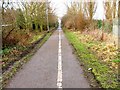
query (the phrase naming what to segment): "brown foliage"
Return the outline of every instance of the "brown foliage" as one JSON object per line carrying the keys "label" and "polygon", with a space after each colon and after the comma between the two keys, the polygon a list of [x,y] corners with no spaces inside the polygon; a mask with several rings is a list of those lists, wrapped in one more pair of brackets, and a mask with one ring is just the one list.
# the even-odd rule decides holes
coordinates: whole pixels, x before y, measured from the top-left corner
{"label": "brown foliage", "polygon": [[9,46],[12,46],[17,44],[20,45],[24,46],[28,45],[28,40],[31,36],[31,32],[30,34],[27,30],[20,30],[22,31],[18,30],[14,30],[13,32],[10,33],[12,34],[8,35],[10,36],[5,39],[3,37],[3,46],[7,46],[5,45]]}
{"label": "brown foliage", "polygon": [[80,14],[76,15],[75,19],[76,21],[75,20],[76,26],[76,28],[81,30],[85,29],[86,24],[87,26],[87,21],[82,13],[78,13]]}
{"label": "brown foliage", "polygon": [[71,29],[77,30],[78,29],[82,30],[85,29],[85,28],[88,23],[88,21],[85,17],[84,13],[82,9],[82,3],[71,3],[71,7],[68,7],[68,9],[67,13],[62,19],[62,20],[64,27]]}

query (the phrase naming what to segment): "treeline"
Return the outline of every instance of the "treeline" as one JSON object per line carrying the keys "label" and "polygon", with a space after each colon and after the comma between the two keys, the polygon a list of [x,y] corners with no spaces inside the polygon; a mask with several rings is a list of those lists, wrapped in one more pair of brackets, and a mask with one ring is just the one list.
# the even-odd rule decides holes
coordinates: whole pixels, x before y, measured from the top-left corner
{"label": "treeline", "polygon": [[38,32],[42,32],[47,30],[47,20],[46,9],[48,9],[48,13],[49,25],[50,29],[52,27],[56,27],[57,23],[57,18],[54,13],[54,9],[53,11],[50,6],[50,2],[28,2],[24,1],[14,2],[6,1],[2,0],[2,27],[3,47],[5,47],[13,45],[20,43],[22,43],[22,41],[27,42],[30,37],[31,37],[32,33]]}
{"label": "treeline", "polygon": [[97,28],[104,28],[106,31],[111,32],[112,30],[112,26],[114,18],[116,18],[118,15],[118,9],[117,4],[118,6],[118,1],[116,0],[112,0],[108,2],[104,1],[103,3],[102,1],[104,10],[105,18],[104,20],[98,20],[94,19],[94,16],[97,12],[96,11],[98,7],[98,4],[96,3],[99,3],[91,0],[88,2],[89,1],[73,2],[72,1],[71,5],[67,6],[68,12],[67,10],[67,14],[63,17],[62,22],[63,22],[63,26],[67,28],[71,28],[76,30],[80,29],[78,30],[82,30],[81,31],[86,29],[86,27],[89,31],[90,30]]}
{"label": "treeline", "polygon": [[[102,88],[116,88],[116,90],[118,89],[120,84],[119,85],[120,75],[120,70],[118,70],[120,67],[120,52],[119,54],[120,48],[120,40],[118,37],[120,36],[119,31],[118,24],[120,25],[119,21],[116,20],[120,20],[120,1],[118,0],[102,0],[107,2],[100,2],[103,3],[103,7],[99,7],[100,8],[104,8],[104,13],[100,11],[100,15],[104,15],[105,18],[100,20],[98,20],[94,18],[95,14],[98,15],[97,11],[96,11],[98,7],[97,3],[95,0],[78,0],[82,2],[74,2],[70,4],[72,5],[67,6],[68,8],[67,14],[62,18],[62,22],[66,35],[68,39],[72,44],[76,51],[80,59],[80,62],[83,62],[84,66],[86,69],[87,72],[89,68],[93,69],[91,71],[95,78],[99,83]],[[117,35],[112,34],[112,30],[116,32],[114,33],[117,33]],[[91,1],[92,2],[87,2],[87,1]]]}

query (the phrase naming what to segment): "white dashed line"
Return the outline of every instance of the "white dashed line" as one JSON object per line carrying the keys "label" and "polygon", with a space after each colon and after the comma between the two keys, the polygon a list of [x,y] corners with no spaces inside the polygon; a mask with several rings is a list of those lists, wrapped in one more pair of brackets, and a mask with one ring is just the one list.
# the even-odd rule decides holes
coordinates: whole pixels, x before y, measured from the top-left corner
{"label": "white dashed line", "polygon": [[61,47],[62,49],[61,40],[61,30],[59,30],[59,41],[58,54],[58,71],[57,82],[57,86],[58,88],[62,88],[62,58]]}

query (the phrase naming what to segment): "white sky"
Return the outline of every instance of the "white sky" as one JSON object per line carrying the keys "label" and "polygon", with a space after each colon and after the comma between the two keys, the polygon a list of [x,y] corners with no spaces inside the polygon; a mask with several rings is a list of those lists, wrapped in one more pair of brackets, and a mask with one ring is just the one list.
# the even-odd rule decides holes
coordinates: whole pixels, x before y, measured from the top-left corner
{"label": "white sky", "polygon": [[[56,15],[59,17],[61,17],[66,13],[67,9],[65,5],[66,1],[67,0],[49,0],[51,3],[52,8],[56,9],[55,10]],[[69,0],[69,1],[70,1],[71,0]]]}
{"label": "white sky", "polygon": [[[78,1],[76,2],[81,1],[85,1],[83,0],[47,0],[50,1],[51,2],[51,6],[54,10],[55,8],[55,12],[58,17],[60,17],[65,16],[63,15],[67,12],[67,8],[66,5],[70,4],[72,1]],[[105,18],[104,14],[103,1],[105,0],[94,0],[97,1],[97,8],[94,18],[98,19],[102,19]],[[45,2],[46,0],[22,0],[25,1],[39,1],[37,2],[41,1]],[[15,2],[16,1],[17,2],[21,0],[11,0],[9,1],[14,1]],[[0,4],[1,2],[1,0],[0,0]],[[107,0],[109,1],[111,0]],[[89,1],[90,0],[88,0],[88,1]]]}
{"label": "white sky", "polygon": [[[78,1],[76,0],[48,0],[51,1],[51,5],[54,9],[55,7],[55,12],[58,17],[62,17],[66,12],[67,11],[66,4],[69,4],[73,1]],[[104,10],[102,2],[104,0],[95,0],[99,3],[97,3],[98,5],[95,16],[93,17],[99,19],[103,19],[104,17]]]}

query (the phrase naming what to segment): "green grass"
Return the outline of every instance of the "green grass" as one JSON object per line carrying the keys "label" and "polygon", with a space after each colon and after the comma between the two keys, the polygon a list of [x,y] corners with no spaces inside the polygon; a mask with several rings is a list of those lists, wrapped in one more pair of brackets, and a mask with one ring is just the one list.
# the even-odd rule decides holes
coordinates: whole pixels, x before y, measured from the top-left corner
{"label": "green grass", "polygon": [[98,61],[98,59],[91,51],[87,49],[87,44],[85,44],[81,43],[79,39],[76,34],[70,31],[66,30],[64,30],[65,32],[65,34],[70,43],[72,44],[76,51],[76,52],[80,59],[80,62],[84,63],[85,68],[87,69],[92,68],[92,72],[95,76],[97,81],[99,81],[103,89],[104,88],[117,88],[118,84],[116,76],[112,70],[105,64],[101,63],[99,59]]}
{"label": "green grass", "polygon": [[[0,83],[3,83],[0,85],[0,89],[4,88],[8,82],[16,73],[16,72],[20,71],[19,70],[22,66],[23,65],[28,62],[38,49],[48,40],[52,33],[52,32],[48,33],[47,34],[39,44],[37,44],[31,52],[20,60],[16,62],[15,63],[11,68],[10,70],[2,74],[2,76],[0,76]],[[1,79],[1,77],[2,77],[2,78]]]}
{"label": "green grass", "polygon": [[31,40],[30,39],[30,43],[32,43],[38,40],[42,37],[42,34],[38,34],[38,35],[33,36]]}
{"label": "green grass", "polygon": [[113,60],[113,62],[118,63],[120,63],[120,59],[117,59]]}

